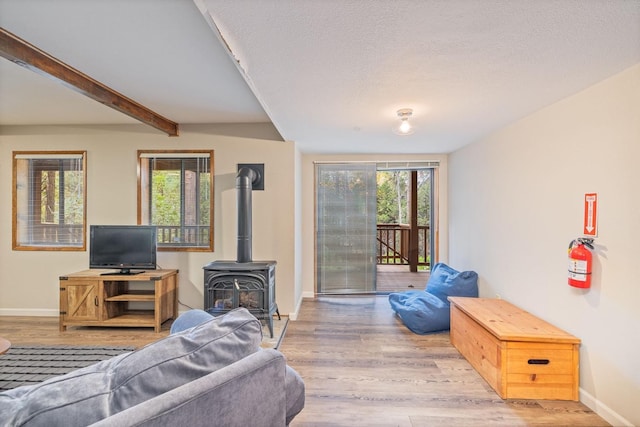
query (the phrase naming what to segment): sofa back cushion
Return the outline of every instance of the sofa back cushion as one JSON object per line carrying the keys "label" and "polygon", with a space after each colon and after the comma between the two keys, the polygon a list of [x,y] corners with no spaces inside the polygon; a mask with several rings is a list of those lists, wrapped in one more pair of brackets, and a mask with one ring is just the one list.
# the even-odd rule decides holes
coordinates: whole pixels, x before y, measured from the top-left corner
{"label": "sofa back cushion", "polygon": [[243,307],[179,333],[171,335],[137,350],[32,386],[20,387],[0,394],[0,412],[6,425],[17,426],[49,426],[54,425],[85,426],[231,364],[259,350],[262,337],[261,323]]}

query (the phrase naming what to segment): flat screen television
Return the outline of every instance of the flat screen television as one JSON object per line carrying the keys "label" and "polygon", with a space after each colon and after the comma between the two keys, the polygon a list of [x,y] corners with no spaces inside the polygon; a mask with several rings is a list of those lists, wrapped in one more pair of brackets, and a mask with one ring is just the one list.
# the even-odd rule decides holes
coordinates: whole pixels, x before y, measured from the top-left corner
{"label": "flat screen television", "polygon": [[132,225],[91,225],[90,230],[90,268],[99,269],[116,269],[118,272],[104,274],[136,274],[146,270],[156,269],[157,247],[157,230],[156,226]]}

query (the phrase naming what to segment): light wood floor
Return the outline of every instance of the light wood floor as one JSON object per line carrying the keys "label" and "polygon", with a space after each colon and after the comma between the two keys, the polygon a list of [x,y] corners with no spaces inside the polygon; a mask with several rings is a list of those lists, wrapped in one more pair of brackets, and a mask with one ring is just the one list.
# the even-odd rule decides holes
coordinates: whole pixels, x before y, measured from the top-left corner
{"label": "light wood floor", "polygon": [[[579,402],[531,400],[501,400],[450,343],[448,332],[423,336],[410,333],[394,315],[385,296],[321,297],[304,300],[297,321],[290,321],[280,350],[284,353],[290,365],[300,373],[306,384],[306,404],[302,412],[294,419],[292,426],[492,426],[604,426],[608,424]],[[0,336],[7,338],[16,345],[38,344],[55,345],[123,345],[139,347],[168,334],[169,324],[165,323],[162,332],[157,334],[148,328],[70,328],[65,332],[58,332],[58,318],[28,317],[0,317]]]}
{"label": "light wood floor", "polygon": [[355,297],[322,297],[304,300],[297,320],[290,322],[280,350],[286,355],[289,364],[300,373],[306,384],[306,402],[304,410],[294,419],[292,426],[545,426],[604,426],[609,424],[578,402],[533,400],[502,400],[477,373],[450,343],[448,332],[422,336],[410,333],[393,313],[385,296]]}
{"label": "light wood floor", "polygon": [[138,348],[168,335],[171,321],[164,322],[161,332],[155,333],[153,328],[119,328],[97,327],[68,327],[66,332],[59,332],[59,317],[32,317],[10,316],[0,316],[0,336],[7,339],[14,345],[69,345],[80,346],[84,345],[91,346],[107,345],[112,346],[130,346]]}

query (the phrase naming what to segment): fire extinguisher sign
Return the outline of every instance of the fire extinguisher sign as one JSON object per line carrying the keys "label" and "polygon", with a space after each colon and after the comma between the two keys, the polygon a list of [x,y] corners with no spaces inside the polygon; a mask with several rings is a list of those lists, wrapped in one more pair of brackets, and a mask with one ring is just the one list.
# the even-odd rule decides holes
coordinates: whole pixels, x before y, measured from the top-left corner
{"label": "fire extinguisher sign", "polygon": [[584,201],[584,219],[583,234],[587,236],[597,236],[597,193],[586,193]]}

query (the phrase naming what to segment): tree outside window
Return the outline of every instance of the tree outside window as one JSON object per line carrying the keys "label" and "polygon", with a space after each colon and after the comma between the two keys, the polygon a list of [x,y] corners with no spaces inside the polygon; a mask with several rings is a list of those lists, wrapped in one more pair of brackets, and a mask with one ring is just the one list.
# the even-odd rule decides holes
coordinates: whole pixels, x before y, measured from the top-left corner
{"label": "tree outside window", "polygon": [[[396,170],[388,171],[377,171],[377,222],[380,224],[408,224],[409,220],[408,201],[410,198],[410,170]],[[418,225],[422,226],[426,226],[430,225],[430,203],[431,199],[430,190],[431,171],[428,169],[418,169]]]}
{"label": "tree outside window", "polygon": [[138,224],[158,226],[158,250],[187,251],[213,251],[213,150],[199,150],[182,151],[164,150],[162,151],[138,151],[139,171]]}
{"label": "tree outside window", "polygon": [[37,152],[15,151],[13,155],[13,211],[12,244],[14,250],[86,250],[86,151],[43,151]]}

